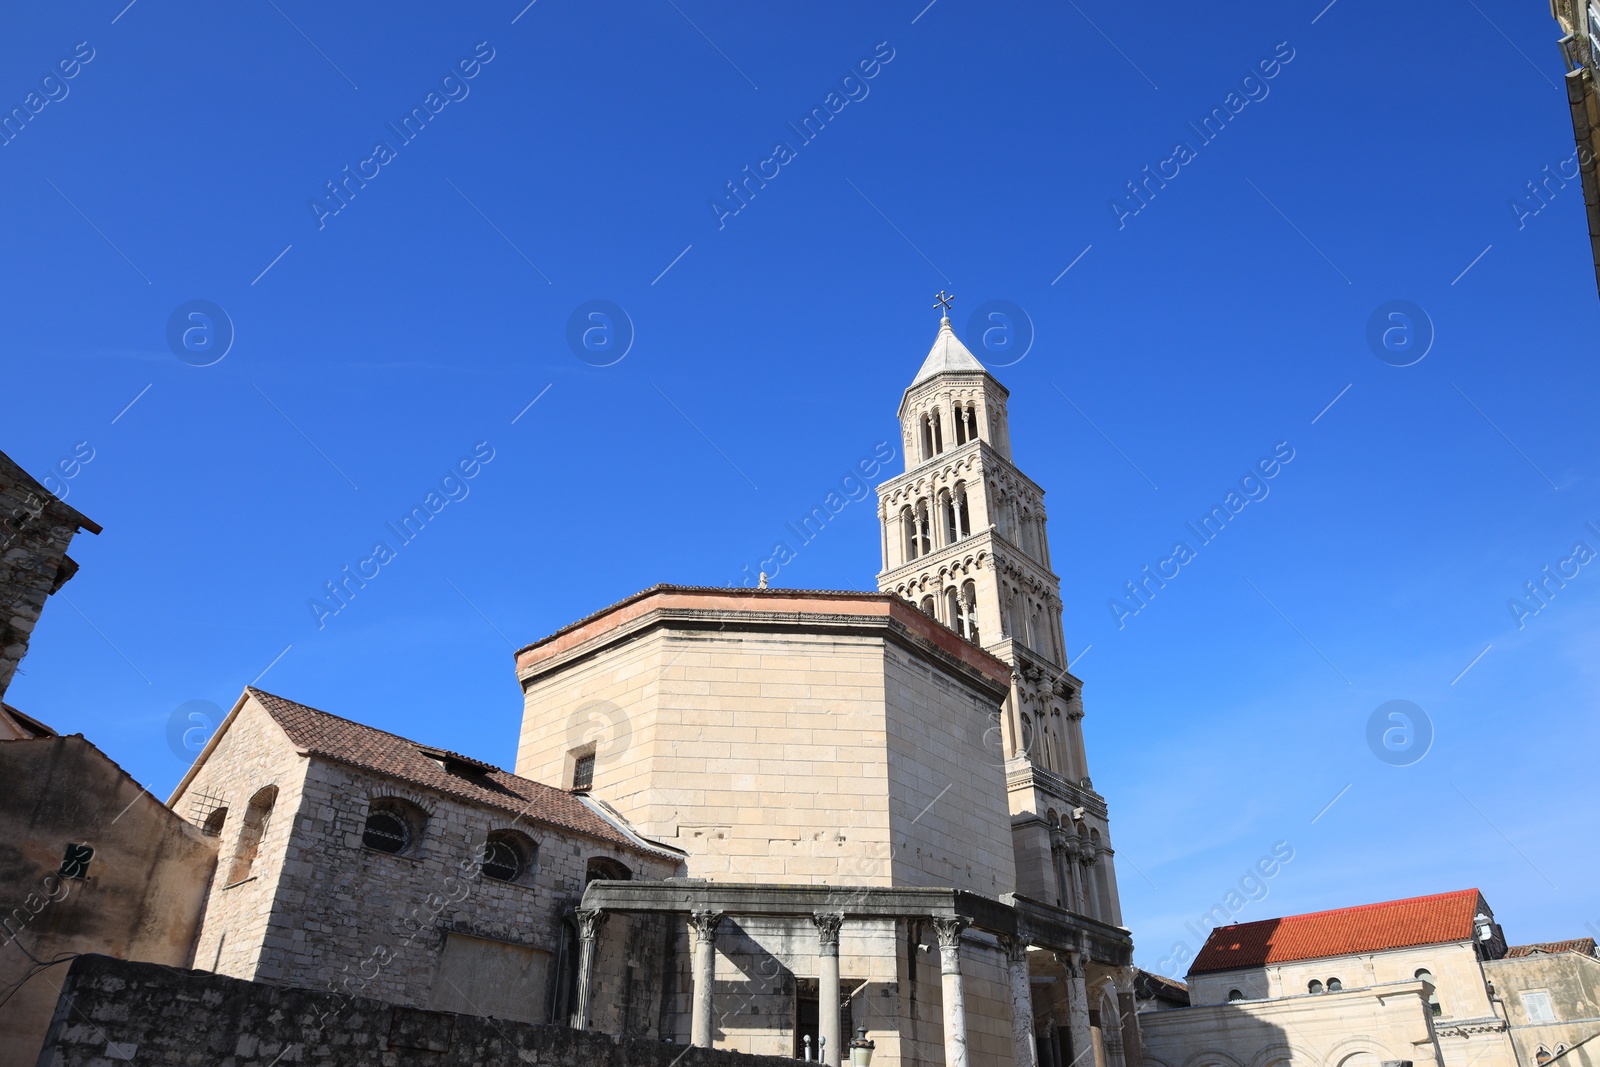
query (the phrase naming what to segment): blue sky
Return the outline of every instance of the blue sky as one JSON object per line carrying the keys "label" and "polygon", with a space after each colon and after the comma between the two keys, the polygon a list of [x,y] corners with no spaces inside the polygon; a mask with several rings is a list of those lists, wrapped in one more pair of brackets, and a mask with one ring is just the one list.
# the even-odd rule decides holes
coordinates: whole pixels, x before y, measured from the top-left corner
{"label": "blue sky", "polygon": [[[94,741],[160,795],[182,775],[168,723],[188,700],[227,706],[250,681],[310,704],[510,766],[520,708],[510,650],[651,583],[731,583],[896,428],[893,410],[936,332],[932,293],[953,290],[959,330],[987,358],[966,317],[984,301],[1009,301],[1033,324],[1032,349],[1005,368],[1017,462],[1045,488],[1075,672],[1084,679],[1092,774],[1111,804],[1123,902],[1142,965],[1157,970],[1256,860],[1284,840],[1295,854],[1239,919],[1481,886],[1515,942],[1578,936],[1600,927],[1590,770],[1596,745],[1598,568],[1585,566],[1520,627],[1507,602],[1583,542],[1600,551],[1592,409],[1597,302],[1577,183],[1511,206],[1574,154],[1553,24],[1543,4],[1484,0],[1414,9],[1359,0],[1246,6],[815,4],[782,13],[686,0],[353,6],[335,16],[296,0],[215,6],[116,1],[0,15],[0,102],[54,95],[0,150],[0,317],[8,400],[0,446],[40,477],[67,460],[66,499],[106,527],[73,547],[84,569],[48,608],[10,702]],[[319,628],[307,604],[483,441],[494,456],[350,604]],[[1295,457],[1121,629],[1109,603],[1282,441]],[[780,574],[781,585],[869,589],[880,561],[874,506],[853,503]],[[1420,706],[1434,735],[1425,757],[1404,767],[1381,762],[1367,744],[1368,718],[1391,699]],[[222,360],[174,355],[167,321],[194,299],[222,308],[235,336]],[[599,299],[623,309],[633,344],[581,360],[567,341],[573,311]],[[1404,300],[1426,356],[1379,359],[1367,326]],[[746,166],[773,175],[737,213],[712,205]],[[807,143],[789,127],[833,94],[837,114]],[[1147,201],[1112,204],[1146,168],[1170,176]],[[433,94],[436,113],[407,141],[391,128]],[[323,191],[347,167],[370,175],[342,205]],[[1191,125],[1220,107],[1229,121],[1206,142]]]}

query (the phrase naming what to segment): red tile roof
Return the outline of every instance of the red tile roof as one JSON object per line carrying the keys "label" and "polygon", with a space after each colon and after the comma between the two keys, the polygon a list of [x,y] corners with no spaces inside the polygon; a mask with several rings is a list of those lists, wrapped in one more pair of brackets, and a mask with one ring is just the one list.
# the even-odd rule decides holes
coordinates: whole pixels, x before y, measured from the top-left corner
{"label": "red tile roof", "polygon": [[[248,686],[246,690],[286,732],[295,747],[312,754],[364,769],[473,804],[505,811],[532,825],[543,825],[584,835],[618,845],[637,847],[620,831],[565,790],[522,778],[471,758],[445,750],[423,746],[402,737],[324,712]],[[463,773],[453,773],[427,754],[432,753],[458,765]]]}
{"label": "red tile roof", "polygon": [[1553,954],[1565,952],[1574,952],[1593,957],[1596,953],[1596,940],[1592,938],[1581,938],[1570,940],[1508,947],[1506,954],[1506,958],[1525,957],[1543,954]]}
{"label": "red tile roof", "polygon": [[1481,901],[1478,889],[1458,891],[1214,928],[1189,971],[1190,975],[1287,962],[1370,952],[1412,946],[1473,940],[1473,920]]}

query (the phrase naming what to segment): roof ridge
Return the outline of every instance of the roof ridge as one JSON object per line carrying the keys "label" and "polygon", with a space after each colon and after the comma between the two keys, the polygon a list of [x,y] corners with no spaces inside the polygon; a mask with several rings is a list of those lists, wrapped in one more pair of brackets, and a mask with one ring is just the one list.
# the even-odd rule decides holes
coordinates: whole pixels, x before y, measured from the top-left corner
{"label": "roof ridge", "polygon": [[1252,920],[1248,922],[1226,924],[1212,929],[1232,929],[1255,926],[1267,923],[1282,923],[1315,919],[1332,915],[1350,913],[1463,896],[1468,894],[1481,895],[1481,891],[1475,888],[1460,890],[1339,907],[1310,912]]}
{"label": "roof ridge", "polygon": [[[508,771],[450,750],[424,745],[402,735],[312,707],[251,685],[245,687],[245,698],[255,700],[285,735],[290,746],[317,758],[353,767],[460,801],[506,812],[528,822],[637,849],[631,838],[608,819],[594,811],[567,789]],[[446,753],[481,771],[465,775],[450,769],[448,757],[442,761],[437,754]]]}
{"label": "roof ridge", "polygon": [[[277,700],[303,710],[393,738],[420,750],[433,750],[468,761],[482,764],[502,773],[510,773],[515,777],[520,777],[496,765],[469,755],[426,743],[343,716],[314,707],[258,688],[248,684],[245,691]],[[557,788],[533,779],[522,779],[552,788]]]}

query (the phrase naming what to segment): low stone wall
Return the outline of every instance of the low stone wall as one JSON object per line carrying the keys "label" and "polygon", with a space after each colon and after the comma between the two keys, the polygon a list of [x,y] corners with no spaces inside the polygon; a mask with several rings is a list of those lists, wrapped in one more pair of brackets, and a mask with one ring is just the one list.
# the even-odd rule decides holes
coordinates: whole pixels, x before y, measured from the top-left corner
{"label": "low stone wall", "polygon": [[644,1039],[615,1039],[600,1033],[399,1007],[377,1000],[266,985],[200,972],[86,955],[72,962],[38,1067],[105,1067],[123,1062],[153,1065],[204,1064],[208,1067],[390,1067],[494,1067],[527,1064],[568,1067],[794,1067],[795,1060],[687,1047]]}

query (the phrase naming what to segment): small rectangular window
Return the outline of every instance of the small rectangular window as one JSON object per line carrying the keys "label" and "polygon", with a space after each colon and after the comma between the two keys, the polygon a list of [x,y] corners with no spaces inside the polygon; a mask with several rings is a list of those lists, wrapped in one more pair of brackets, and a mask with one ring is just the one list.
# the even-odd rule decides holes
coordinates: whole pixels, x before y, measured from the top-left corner
{"label": "small rectangular window", "polygon": [[58,872],[60,877],[81,880],[87,877],[89,864],[94,854],[94,848],[86,844],[66,844],[64,857]]}
{"label": "small rectangular window", "polygon": [[577,757],[574,764],[572,790],[586,791],[592,788],[594,774],[595,756],[592,752],[591,753]]}
{"label": "small rectangular window", "polygon": [[1525,992],[1520,995],[1530,1023],[1546,1023],[1555,1021],[1549,993],[1545,992]]}

